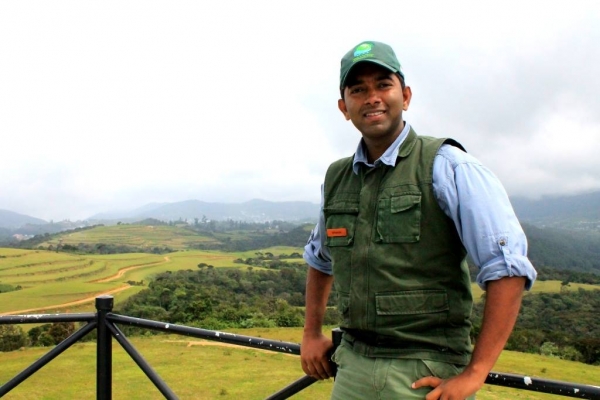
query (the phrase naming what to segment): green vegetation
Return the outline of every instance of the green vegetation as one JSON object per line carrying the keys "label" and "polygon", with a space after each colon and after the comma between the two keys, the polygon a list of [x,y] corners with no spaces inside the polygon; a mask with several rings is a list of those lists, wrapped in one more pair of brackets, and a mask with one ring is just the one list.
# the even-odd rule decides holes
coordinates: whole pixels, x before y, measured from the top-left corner
{"label": "green vegetation", "polygon": [[0,325],[0,352],[7,352],[11,351],[16,350],[28,344],[25,336],[23,332],[22,328],[16,325]]}
{"label": "green vegetation", "polygon": [[99,256],[84,256],[36,250],[32,251],[28,250],[0,249],[0,282],[21,290],[0,291],[0,313],[15,311],[25,312],[62,309],[67,309],[86,299],[91,305],[95,296],[104,293],[112,293],[119,290],[128,291],[132,294],[140,290],[126,283],[127,279],[120,279],[119,273],[126,278],[125,271],[155,267],[168,262],[164,257],[145,254],[134,254],[98,257]]}
{"label": "green vegetation", "polygon": [[[506,349],[532,353],[537,353],[568,360],[584,362],[590,364],[600,365],[600,321],[598,317],[600,313],[600,290],[585,290],[581,289],[573,290],[566,287],[559,293],[550,293],[528,294],[524,296],[522,305],[516,325],[507,344]],[[475,337],[479,330],[483,311],[483,303],[475,304],[473,315]]]}
{"label": "green vegetation", "polygon": [[[219,330],[234,328],[263,327],[298,327],[303,325],[304,319],[301,308],[304,304],[306,273],[305,268],[286,268],[278,270],[253,270],[225,269],[217,270],[213,268],[201,266],[199,270],[193,271],[185,270],[160,274],[150,283],[147,289],[130,298],[118,312],[127,315],[143,318]],[[327,323],[336,323],[338,319],[336,314],[334,310]]]}
{"label": "green vegetation", "polygon": [[[131,337],[132,343],[178,396],[183,399],[201,398],[208,399],[264,399],[303,375],[298,357],[246,348],[225,346],[218,343],[172,335],[161,335],[148,337]],[[78,343],[9,393],[5,398],[9,400],[95,398],[96,349],[95,343]],[[504,351],[493,370],[502,372],[588,384],[597,384],[600,380],[600,366],[592,366],[545,356]],[[121,347],[115,343],[113,347],[113,392],[115,398],[132,399],[162,399],[163,397]],[[0,382],[5,382],[47,352],[48,348],[28,348],[21,351],[0,354]],[[508,399],[543,400],[557,400],[557,396],[487,385],[477,395],[478,400],[504,400]],[[250,336],[266,337],[284,341],[299,342],[302,334],[302,328],[271,328],[267,329],[236,329],[231,331]],[[332,380],[314,384],[292,398],[308,400],[328,398],[332,387]]]}
{"label": "green vegetation", "polygon": [[204,250],[245,251],[276,246],[303,246],[313,225],[298,226],[282,221],[276,221],[264,223],[249,223],[238,221],[212,221],[188,223],[184,220],[166,223],[156,220],[146,220],[136,224],[119,224],[111,226],[98,225],[65,231],[59,233],[38,235],[31,239],[9,244],[11,246],[32,249],[67,252],[82,254],[108,254],[144,252],[158,254],[164,254],[179,250]]}
{"label": "green vegetation", "polygon": [[7,284],[0,283],[0,293],[5,293],[17,290],[21,290],[23,288],[19,285],[15,286]]}
{"label": "green vegetation", "polygon": [[551,267],[555,269],[586,272],[600,273],[600,232],[596,231],[581,231],[547,228],[540,228],[530,225],[523,225],[529,244],[529,257],[536,267]]}
{"label": "green vegetation", "polygon": [[[58,310],[74,312],[93,311],[94,296],[104,293],[114,293],[116,311],[123,314],[205,328],[232,331],[279,340],[300,342],[299,330],[278,328],[303,325],[304,287],[307,271],[300,253],[311,228],[309,224],[298,227],[251,224],[196,222],[190,225],[183,221],[168,224],[146,221],[136,225],[100,226],[38,237],[20,248],[0,248],[0,313],[28,310],[54,312]],[[532,292],[525,295],[519,320],[506,348],[535,354],[504,352],[496,370],[583,383],[600,382],[599,370],[581,362],[600,364],[600,327],[599,271],[596,260],[586,261],[573,253],[579,252],[589,257],[596,253],[594,238],[585,243],[586,249],[570,244],[569,238],[560,237],[565,243],[545,242],[543,233],[530,235],[531,257],[539,272],[539,279]],[[297,358],[254,350],[221,348],[199,344],[158,334],[152,338],[132,338],[150,354],[149,360],[182,398],[205,392],[207,398],[234,396],[241,398],[263,398],[301,376]],[[0,332],[0,342],[6,351],[32,345],[51,346],[71,328],[46,324],[32,327],[26,333],[18,325]],[[136,366],[117,350],[115,372],[115,392],[126,398],[139,398],[139,393],[155,392]],[[83,395],[63,387],[47,395],[51,398],[91,397],[84,394],[94,377],[94,361],[90,367],[73,367],[90,348],[86,343],[76,346],[77,356],[64,364],[92,375],[81,378],[73,377],[75,386]],[[486,385],[477,399],[550,399],[554,397]],[[12,368],[11,354],[28,357],[41,351],[35,347],[0,355],[0,382],[5,381],[4,368]],[[324,398],[330,390],[330,383],[319,383],[297,398]],[[534,247],[543,248],[544,243],[554,243],[564,255],[553,254],[554,260],[537,257]],[[473,336],[477,335],[483,292],[473,284],[476,301]],[[269,386],[248,372],[262,370],[261,362],[275,383]],[[28,379],[29,390],[9,398],[41,398]],[[339,314],[332,307],[327,316],[327,323],[335,325]],[[212,377],[214,384],[197,379],[199,375]],[[189,359],[191,368],[176,372]],[[530,365],[523,365],[523,359],[534,360]],[[127,327],[127,334],[140,333]],[[60,374],[53,363],[52,372]],[[130,386],[127,378],[137,382]],[[197,358],[204,360],[196,367]],[[243,364],[251,360],[251,368]]]}
{"label": "green vegetation", "polygon": [[[303,326],[303,317],[300,308],[304,306],[306,267],[290,267],[274,270],[258,270],[216,269],[201,265],[197,271],[186,270],[158,275],[147,289],[130,298],[118,312],[128,315],[174,323],[221,330],[233,328]],[[595,364],[600,362],[600,321],[597,317],[600,313],[600,291],[597,286],[579,284],[577,289],[557,282],[545,281],[543,286],[554,289],[553,293],[526,294],[516,326],[506,349],[554,356],[564,359]],[[473,321],[473,337],[476,338],[480,328],[484,302],[479,302],[474,306]],[[339,322],[339,315],[333,308],[327,312],[325,324],[335,324]],[[330,306],[335,295],[331,293]]]}
{"label": "green vegetation", "polygon": [[26,346],[52,346],[58,344],[72,334],[76,329],[75,324],[63,322],[59,323],[45,324],[32,327],[26,334],[21,326],[17,325],[0,325],[0,352],[8,352],[20,349]]}
{"label": "green vegetation", "polygon": [[[119,304],[130,296],[140,291],[153,277],[166,271],[197,270],[199,264],[211,265],[216,268],[248,268],[245,264],[234,263],[236,259],[246,259],[257,256],[255,251],[229,253],[210,251],[183,251],[164,255],[142,254],[137,253],[102,255],[90,254],[84,255],[50,251],[0,248],[0,314],[13,311],[28,312],[55,312],[59,310],[81,311],[93,311],[94,297],[104,293],[109,293],[115,296],[115,303]],[[287,259],[284,256],[300,252],[298,248],[281,246],[261,250],[274,256],[272,261],[303,261],[297,258]],[[4,290],[12,288],[20,290]],[[87,304],[82,308],[81,303]],[[263,267],[254,266],[258,269]]]}

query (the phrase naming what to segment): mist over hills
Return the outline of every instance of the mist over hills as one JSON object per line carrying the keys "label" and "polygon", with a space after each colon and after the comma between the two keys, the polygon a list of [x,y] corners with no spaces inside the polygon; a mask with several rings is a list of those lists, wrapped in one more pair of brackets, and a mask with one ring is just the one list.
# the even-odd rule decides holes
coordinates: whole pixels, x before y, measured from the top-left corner
{"label": "mist over hills", "polygon": [[[70,221],[52,222],[6,210],[0,210],[0,233],[17,233],[32,234],[57,231],[94,224],[115,224],[120,221],[130,223],[150,218],[166,221],[187,221],[193,223],[195,219],[244,221],[249,222],[261,222],[278,220],[302,223],[307,222],[316,223],[319,213],[319,204],[300,201],[277,202],[256,199],[239,203],[220,203],[191,200],[169,203],[150,203],[132,210],[114,211],[96,214],[84,221]],[[516,197],[510,199],[521,222],[541,227],[546,227],[600,231],[600,191],[570,196],[543,197],[536,200]]]}
{"label": "mist over hills", "polygon": [[0,209],[0,227],[5,228],[18,228],[24,225],[29,224],[35,224],[39,225],[48,223],[45,220],[14,212],[8,210],[4,210]]}
{"label": "mist over hills", "polygon": [[[165,222],[185,221],[191,226],[209,226],[208,221],[228,221],[263,223],[269,221],[286,221],[292,225],[305,223],[314,224],[319,214],[319,204],[307,202],[274,202],[262,200],[253,200],[241,203],[212,203],[194,200],[172,203],[150,203],[134,210],[97,214],[84,221],[64,221],[47,223],[43,220],[8,212],[0,213],[0,242],[9,243],[15,239],[20,240],[47,233],[51,234],[82,227],[96,225],[117,225],[118,222],[135,224],[147,220],[157,220]],[[600,192],[567,197],[543,198],[539,200],[530,200],[518,198],[511,199],[528,238],[530,259],[539,267],[548,266],[596,273],[600,273],[600,209]],[[304,232],[296,245],[302,246],[305,242],[308,232]],[[14,228],[21,221],[28,221],[19,228]],[[19,234],[22,238],[12,238],[13,234]],[[38,225],[29,222],[43,222]]]}
{"label": "mist over hills", "polygon": [[173,203],[152,203],[128,212],[118,213],[103,213],[92,216],[87,220],[94,221],[121,219],[122,222],[152,218],[165,221],[187,220],[191,222],[196,218],[200,219],[205,218],[211,220],[230,220],[253,222],[261,222],[279,220],[302,222],[316,222],[319,214],[319,204],[299,201],[276,202],[254,199],[243,203],[222,203],[206,202],[198,200],[190,200]]}
{"label": "mist over hills", "polygon": [[600,192],[587,193],[571,196],[564,196],[556,197],[546,196],[536,200],[532,200],[518,197],[510,198],[515,211],[521,222],[527,222],[537,226],[550,226],[558,228],[584,229],[589,228],[600,230]]}

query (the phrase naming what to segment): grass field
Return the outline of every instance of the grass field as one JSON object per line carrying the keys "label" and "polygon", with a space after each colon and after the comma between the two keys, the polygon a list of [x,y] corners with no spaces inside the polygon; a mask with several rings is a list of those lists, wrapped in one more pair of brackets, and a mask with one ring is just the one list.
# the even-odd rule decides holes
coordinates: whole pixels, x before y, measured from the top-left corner
{"label": "grass field", "polygon": [[[0,314],[19,312],[23,313],[40,312],[75,312],[94,311],[94,298],[100,294],[109,293],[113,295],[117,305],[141,290],[143,286],[131,286],[126,282],[131,281],[147,283],[155,275],[166,271],[195,270],[200,262],[216,267],[247,268],[242,264],[236,264],[233,260],[256,257],[257,251],[229,253],[214,251],[182,251],[161,255],[138,253],[107,255],[78,255],[40,250],[25,250],[0,248],[0,283],[22,286],[22,290],[0,293]],[[561,281],[537,281],[531,293],[548,292],[561,292]],[[262,253],[270,252],[276,255],[298,253],[303,252],[300,248],[280,246],[261,250]],[[571,283],[567,290],[576,290],[580,287],[587,290],[598,289],[594,285]],[[472,284],[475,301],[480,301],[483,292],[477,285]],[[287,262],[303,263],[303,259],[291,259]]]}
{"label": "grass field", "polygon": [[[23,286],[22,290],[0,294],[0,314],[26,310],[33,312],[79,312],[94,311],[94,296],[119,290],[113,293],[117,305],[144,288],[144,286],[128,286],[127,281],[144,281],[145,285],[152,277],[161,272],[192,269],[196,271],[198,263],[205,263],[218,268],[247,268],[247,265],[233,263],[236,258],[255,258],[257,251],[230,253],[211,251],[182,251],[161,255],[147,254],[77,255],[36,250],[0,249],[0,283]],[[207,399],[217,398],[262,399],[302,376],[298,357],[243,348],[220,346],[179,336],[133,337],[134,344],[180,398]],[[93,398],[95,394],[95,343],[77,344],[6,396],[5,399],[54,399]],[[494,370],[580,383],[600,384],[600,367],[528,354],[504,352]],[[163,398],[115,341],[113,360],[114,399],[158,399]],[[5,382],[45,353],[47,349],[27,348],[20,351],[0,354],[0,384]],[[556,399],[560,397],[485,385],[477,399]],[[242,334],[298,343],[301,339],[301,329],[274,328],[270,329],[231,330]],[[300,399],[327,399],[331,389],[331,382],[319,382],[293,398]],[[533,292],[561,292],[561,281],[537,281]],[[303,250],[295,247],[275,247],[261,250],[262,253],[289,254]],[[571,283],[568,290],[597,289],[597,286]],[[474,284],[474,299],[480,299],[483,292]]]}
{"label": "grass field", "polygon": [[[557,293],[561,292],[561,281],[543,281],[537,280],[534,285],[530,292],[525,292],[524,296],[525,295],[529,295],[531,293]],[[586,290],[597,290],[600,288],[599,285],[584,284],[578,283],[570,283],[566,290],[575,291],[580,288]],[[481,300],[483,294],[483,290],[476,284],[472,284],[473,297],[476,301]]]}
{"label": "grass field", "polygon": [[217,239],[177,226],[169,226],[159,225],[155,226],[122,224],[111,226],[101,226],[61,235],[40,245],[45,246],[51,245],[55,246],[59,244],[59,240],[63,244],[77,245],[81,243],[94,245],[99,243],[121,245],[150,248],[157,247],[163,248],[164,246],[177,250],[183,250],[197,244],[219,243]]}
{"label": "grass field", "polygon": [[[297,356],[293,356],[240,347],[223,346],[219,343],[203,341],[175,335],[162,335],[150,337],[132,337],[133,344],[175,393],[182,399],[264,399],[303,375]],[[95,342],[78,343],[4,397],[8,400],[95,398]],[[598,384],[600,380],[600,366],[593,366],[535,355],[505,351],[493,370],[498,372],[511,373],[588,384]],[[163,397],[126,353],[113,340],[113,399],[162,399]],[[29,348],[24,350],[0,354],[0,385],[10,379],[45,353],[49,349]],[[487,385],[477,395],[478,400],[503,399],[548,400],[564,398],[557,396]],[[241,334],[299,343],[302,332],[300,328],[272,328],[267,329],[231,330]],[[310,400],[327,399],[332,387],[332,381],[324,381],[313,385],[292,398]]]}
{"label": "grass field", "polygon": [[[197,269],[198,263],[205,263],[216,268],[247,268],[242,264],[233,263],[236,258],[256,257],[256,251],[229,253],[210,251],[180,251],[163,255],[141,253],[106,255],[77,255],[40,250],[21,250],[0,248],[0,283],[21,286],[22,290],[0,293],[0,315],[8,313],[55,312],[67,311],[74,312],[94,311],[94,297],[108,292],[114,296],[116,305],[144,288],[140,286],[131,286],[126,282],[131,281],[147,283],[154,275],[167,271]],[[299,248],[279,246],[262,250],[276,255],[300,252]]]}

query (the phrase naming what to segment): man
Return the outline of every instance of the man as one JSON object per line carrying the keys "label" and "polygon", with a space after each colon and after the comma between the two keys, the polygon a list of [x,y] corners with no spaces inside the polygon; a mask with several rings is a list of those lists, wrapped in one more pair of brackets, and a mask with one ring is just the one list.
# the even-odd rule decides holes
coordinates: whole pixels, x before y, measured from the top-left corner
{"label": "man", "polygon": [[[470,398],[480,389],[508,339],[519,311],[523,289],[530,289],[537,275],[526,255],[527,242],[503,187],[496,177],[453,140],[418,136],[401,115],[409,107],[412,91],[405,83],[401,67],[391,47],[379,42],[367,41],[351,49],[341,60],[339,110],[362,134],[355,156],[339,160],[329,167],[323,187],[322,214],[305,248],[304,257],[309,265],[306,293],[306,318],[300,360],[305,373],[321,380],[333,376],[327,355],[333,342],[320,330],[331,286],[335,284],[339,310],[342,315],[343,340],[332,358],[338,365],[332,399],[435,399],[454,400]],[[482,328],[473,351],[469,338],[472,297],[466,259],[467,251],[480,269],[476,282],[487,292]]]}

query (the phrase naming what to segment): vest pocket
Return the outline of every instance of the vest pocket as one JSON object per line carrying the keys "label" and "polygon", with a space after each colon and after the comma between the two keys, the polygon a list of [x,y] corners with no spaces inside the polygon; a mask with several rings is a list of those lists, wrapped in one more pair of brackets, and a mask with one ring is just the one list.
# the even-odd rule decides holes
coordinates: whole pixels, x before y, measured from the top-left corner
{"label": "vest pocket", "polygon": [[397,329],[404,330],[408,332],[419,332],[425,335],[432,333],[443,326],[447,320],[449,307],[447,294],[445,290],[431,289],[427,290],[416,290],[399,292],[383,293],[376,294],[377,327],[383,328],[383,332],[388,328],[393,330]]}
{"label": "vest pocket", "polygon": [[376,241],[384,243],[411,243],[418,242],[420,238],[421,210],[421,193],[407,193],[393,196],[379,200],[377,214],[377,236]]}
{"label": "vest pocket", "polygon": [[324,212],[326,220],[326,232],[324,233],[326,236],[325,244],[329,247],[349,246],[353,243],[356,220],[358,213],[358,206],[353,202],[352,204],[341,204],[335,207],[328,207],[324,208]]}

